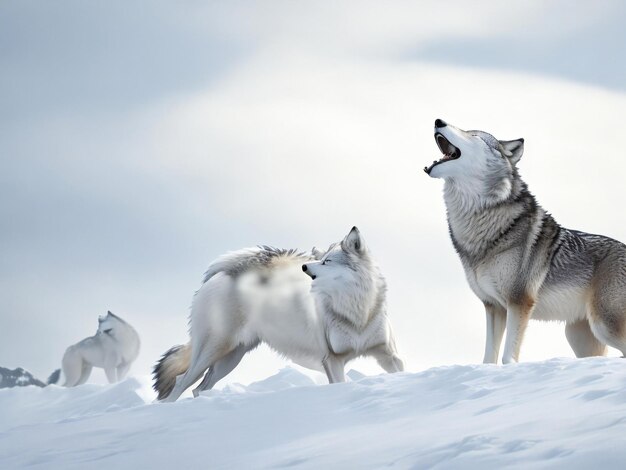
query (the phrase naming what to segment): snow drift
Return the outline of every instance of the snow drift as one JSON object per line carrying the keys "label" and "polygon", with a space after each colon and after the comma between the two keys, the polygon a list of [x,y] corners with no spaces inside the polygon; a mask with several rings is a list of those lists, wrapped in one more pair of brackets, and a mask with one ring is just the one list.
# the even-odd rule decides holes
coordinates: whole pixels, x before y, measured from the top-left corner
{"label": "snow drift", "polygon": [[290,367],[275,376],[248,386],[233,385],[172,404],[154,404],[148,377],[132,378],[115,385],[85,385],[73,389],[28,387],[0,390],[0,468],[22,468],[32,466],[67,469],[90,468],[257,468],[290,467],[313,468],[458,468],[547,467],[588,468],[592,466],[622,467],[626,459],[626,362],[615,358],[593,358],[581,360],[561,359],[505,366],[481,365],[438,367],[421,372],[363,377],[352,371],[350,383],[317,386],[312,378]]}

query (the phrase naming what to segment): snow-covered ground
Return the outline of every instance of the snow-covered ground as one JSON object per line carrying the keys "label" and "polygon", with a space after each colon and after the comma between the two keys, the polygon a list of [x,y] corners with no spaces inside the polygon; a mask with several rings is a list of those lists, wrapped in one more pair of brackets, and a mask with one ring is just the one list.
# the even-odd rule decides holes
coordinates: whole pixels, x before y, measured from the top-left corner
{"label": "snow-covered ground", "polygon": [[231,385],[195,399],[185,399],[173,404],[154,404],[148,377],[131,378],[113,386],[85,385],[73,389],[28,387],[0,390],[0,468],[9,469],[30,467],[63,469],[124,468],[385,468],[624,468],[626,460],[626,362],[618,358],[595,358],[580,360],[564,359],[504,366],[453,366],[433,368],[423,372],[365,377],[352,370],[349,384],[317,385],[314,378],[292,368],[283,369],[279,374],[247,386]]}

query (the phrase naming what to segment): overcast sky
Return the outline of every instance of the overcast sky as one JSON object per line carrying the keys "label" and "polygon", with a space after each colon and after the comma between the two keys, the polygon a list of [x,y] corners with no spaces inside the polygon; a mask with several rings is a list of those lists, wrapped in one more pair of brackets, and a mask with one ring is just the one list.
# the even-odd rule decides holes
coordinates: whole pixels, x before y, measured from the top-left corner
{"label": "overcast sky", "polygon": [[[186,341],[188,307],[209,261],[227,250],[258,244],[305,248],[324,246],[342,237],[352,225],[358,225],[389,281],[389,314],[396,330],[398,347],[410,371],[443,364],[481,362],[484,343],[484,315],[481,303],[472,295],[448,237],[441,181],[428,178],[421,169],[439,155],[431,133],[435,117],[462,127],[486,130],[503,139],[526,138],[521,172],[540,201],[563,225],[626,240],[623,137],[626,133],[626,62],[624,58],[626,6],[620,1],[482,2],[302,2],[298,1],[240,2],[107,2],[18,0],[0,2],[0,366],[27,368],[43,379],[60,364],[65,347],[96,332],[97,316],[111,310],[138,328],[143,350],[131,373],[144,375],[167,347]],[[522,354],[522,361],[573,355],[558,324],[532,324]],[[267,376],[286,362],[263,348],[251,354],[228,380],[247,382]],[[369,374],[379,371],[369,360],[355,365]]]}

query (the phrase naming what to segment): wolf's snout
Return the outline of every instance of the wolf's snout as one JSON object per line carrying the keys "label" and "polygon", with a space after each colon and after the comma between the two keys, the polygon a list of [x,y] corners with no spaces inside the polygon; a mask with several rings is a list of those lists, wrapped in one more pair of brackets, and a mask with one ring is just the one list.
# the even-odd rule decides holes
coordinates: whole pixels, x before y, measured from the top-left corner
{"label": "wolf's snout", "polygon": [[442,128],[447,126],[447,123],[444,121],[440,119],[436,119],[435,122],[435,127],[438,128]]}
{"label": "wolf's snout", "polygon": [[304,265],[303,263],[302,267],[302,271],[309,275],[314,281],[316,277],[316,275],[312,274],[305,263]]}

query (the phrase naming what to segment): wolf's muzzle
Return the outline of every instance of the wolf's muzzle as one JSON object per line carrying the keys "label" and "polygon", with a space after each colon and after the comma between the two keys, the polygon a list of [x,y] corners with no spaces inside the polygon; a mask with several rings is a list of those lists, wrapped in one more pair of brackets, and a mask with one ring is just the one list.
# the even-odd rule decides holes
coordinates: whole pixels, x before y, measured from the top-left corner
{"label": "wolf's muzzle", "polygon": [[309,272],[308,273],[308,268],[306,264],[303,264],[302,267],[302,271],[306,273],[308,275],[314,280],[317,277]]}

